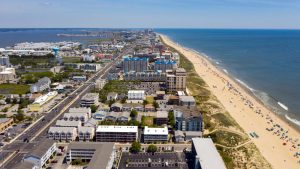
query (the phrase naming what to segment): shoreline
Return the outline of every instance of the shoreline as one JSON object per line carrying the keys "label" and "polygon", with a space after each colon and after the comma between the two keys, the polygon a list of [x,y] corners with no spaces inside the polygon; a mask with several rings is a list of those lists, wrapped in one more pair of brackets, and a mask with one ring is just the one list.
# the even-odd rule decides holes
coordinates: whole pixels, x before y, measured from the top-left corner
{"label": "shoreline", "polygon": [[275,112],[269,106],[264,104],[252,91],[238,81],[232,76],[223,70],[222,70],[208,57],[197,51],[181,46],[164,35],[159,34],[165,43],[175,49],[182,54],[193,63],[196,72],[207,84],[212,93],[218,98],[228,112],[243,129],[249,137],[249,133],[254,132],[258,134],[259,138],[251,138],[251,139],[262,154],[272,166],[274,168],[289,168],[291,169],[300,167],[299,158],[294,157],[295,152],[300,152],[299,142],[300,134],[298,130],[292,124]]}
{"label": "shoreline", "polygon": [[[276,103],[275,105],[273,105],[266,103],[254,93],[257,92],[261,92],[257,90],[248,86],[248,84],[234,76],[231,75],[226,68],[222,67],[220,67],[220,65],[219,61],[215,60],[204,53],[190,48],[179,45],[179,43],[173,41],[172,39],[165,35],[163,35],[163,36],[168,38],[169,40],[183,48],[183,49],[191,51],[197,54],[201,58],[203,58],[221,72],[225,74],[225,76],[227,76],[233,81],[238,84],[239,87],[241,88],[251,96],[258,102],[271,112],[276,116],[281,119],[294,129],[300,134],[300,120],[293,118],[295,117],[288,116],[292,114],[290,113],[285,109],[289,108],[284,104],[270,95],[266,93],[267,94],[269,98],[273,99]],[[284,113],[278,112],[274,107],[276,104],[276,108],[280,107],[280,108],[285,110],[286,112]],[[159,34],[160,36],[163,34]]]}

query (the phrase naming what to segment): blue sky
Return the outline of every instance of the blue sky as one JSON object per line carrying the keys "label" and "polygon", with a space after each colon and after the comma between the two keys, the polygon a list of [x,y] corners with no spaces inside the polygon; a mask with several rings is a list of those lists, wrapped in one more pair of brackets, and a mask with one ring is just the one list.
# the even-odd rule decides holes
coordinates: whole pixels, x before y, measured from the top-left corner
{"label": "blue sky", "polygon": [[24,28],[29,27],[69,27],[118,28],[122,27],[131,28],[141,28],[145,27],[158,28],[253,28],[281,28],[300,29],[300,0],[0,0],[0,27],[5,28],[20,27]]}

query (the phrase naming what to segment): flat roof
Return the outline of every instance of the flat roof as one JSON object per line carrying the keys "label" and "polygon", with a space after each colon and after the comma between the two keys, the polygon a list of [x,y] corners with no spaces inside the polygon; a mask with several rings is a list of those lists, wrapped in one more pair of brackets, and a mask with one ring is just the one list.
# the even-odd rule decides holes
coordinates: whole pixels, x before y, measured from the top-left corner
{"label": "flat roof", "polygon": [[167,127],[159,128],[150,128],[147,126],[145,126],[144,133],[144,135],[168,135],[168,129]]}
{"label": "flat roof", "polygon": [[213,142],[211,138],[192,138],[192,141],[196,151],[197,155],[199,159],[199,162],[201,166],[200,168],[205,169],[226,169],[225,165]]}
{"label": "flat roof", "polygon": [[127,132],[125,133],[130,132],[132,132],[137,133],[138,131],[138,126],[111,126],[105,125],[101,125],[97,128],[96,132]]}
{"label": "flat roof", "polygon": [[50,139],[44,139],[36,146],[38,147],[34,147],[34,148],[30,153],[29,155],[36,156],[34,157],[42,158],[53,144],[55,144],[55,141]]}
{"label": "flat roof", "polygon": [[76,127],[81,126],[81,121],[74,121],[76,120],[73,121],[59,120],[56,121],[56,126],[65,127]]}
{"label": "flat roof", "polygon": [[129,90],[128,93],[145,93],[145,91],[143,90]]}
{"label": "flat roof", "polygon": [[93,150],[95,151],[87,167],[87,169],[96,169],[94,168],[101,169],[106,169],[107,165],[110,160],[111,155],[114,150],[114,144],[116,143],[108,143],[90,142],[73,142],[69,144],[67,152],[68,152],[73,149],[79,150]]}
{"label": "flat roof", "polygon": [[76,128],[74,127],[50,127],[48,133],[52,132],[50,133],[57,133],[55,132],[62,133],[60,132],[69,133],[67,132],[73,133]]}
{"label": "flat roof", "polygon": [[188,96],[182,95],[180,97],[179,95],[179,99],[182,101],[187,102],[195,102],[195,100],[193,96]]}

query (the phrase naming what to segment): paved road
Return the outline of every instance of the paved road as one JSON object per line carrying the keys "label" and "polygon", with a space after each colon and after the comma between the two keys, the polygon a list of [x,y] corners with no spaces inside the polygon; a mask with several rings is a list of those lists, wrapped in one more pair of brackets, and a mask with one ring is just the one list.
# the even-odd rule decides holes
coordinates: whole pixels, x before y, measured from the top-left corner
{"label": "paved road", "polygon": [[[60,102],[57,106],[48,113],[45,113],[43,118],[32,126],[32,127],[22,134],[15,140],[11,143],[6,145],[1,149],[0,156],[0,163],[1,165],[5,158],[7,160],[4,164],[0,166],[4,169],[12,169],[17,163],[21,161],[24,155],[35,147],[42,139],[46,139],[48,129],[55,124],[56,120],[62,118],[63,114],[68,111],[69,107],[75,107],[79,105],[80,99],[83,95],[91,91],[94,87],[94,82],[99,78],[104,77],[108,74],[109,70],[115,67],[118,60],[124,55],[128,53],[132,52],[133,47],[126,49],[118,55],[114,61],[108,64],[102,69],[99,71],[91,78],[67,97],[64,101]],[[24,138],[30,140],[30,143],[24,142]],[[73,101],[72,105],[70,103]],[[11,155],[13,157],[8,157]],[[67,110],[66,108],[67,105]]]}

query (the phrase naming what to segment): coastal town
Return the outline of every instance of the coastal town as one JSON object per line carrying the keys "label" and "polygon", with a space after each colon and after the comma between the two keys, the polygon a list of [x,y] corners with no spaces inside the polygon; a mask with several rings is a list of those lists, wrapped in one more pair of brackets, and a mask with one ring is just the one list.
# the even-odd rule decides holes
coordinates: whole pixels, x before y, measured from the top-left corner
{"label": "coastal town", "polygon": [[[180,46],[165,36],[157,33],[150,29],[132,30],[94,32],[87,34],[58,34],[57,36],[93,37],[99,38],[85,43],[73,41],[51,42],[22,42],[6,48],[0,48],[0,157],[0,167],[7,169],[84,169],[113,169],[154,168],[205,169],[246,169],[277,168],[283,166],[294,168],[300,167],[300,143],[298,133],[250,95],[239,85],[214,66],[208,59],[189,49]],[[270,138],[275,142],[269,143]]]}

